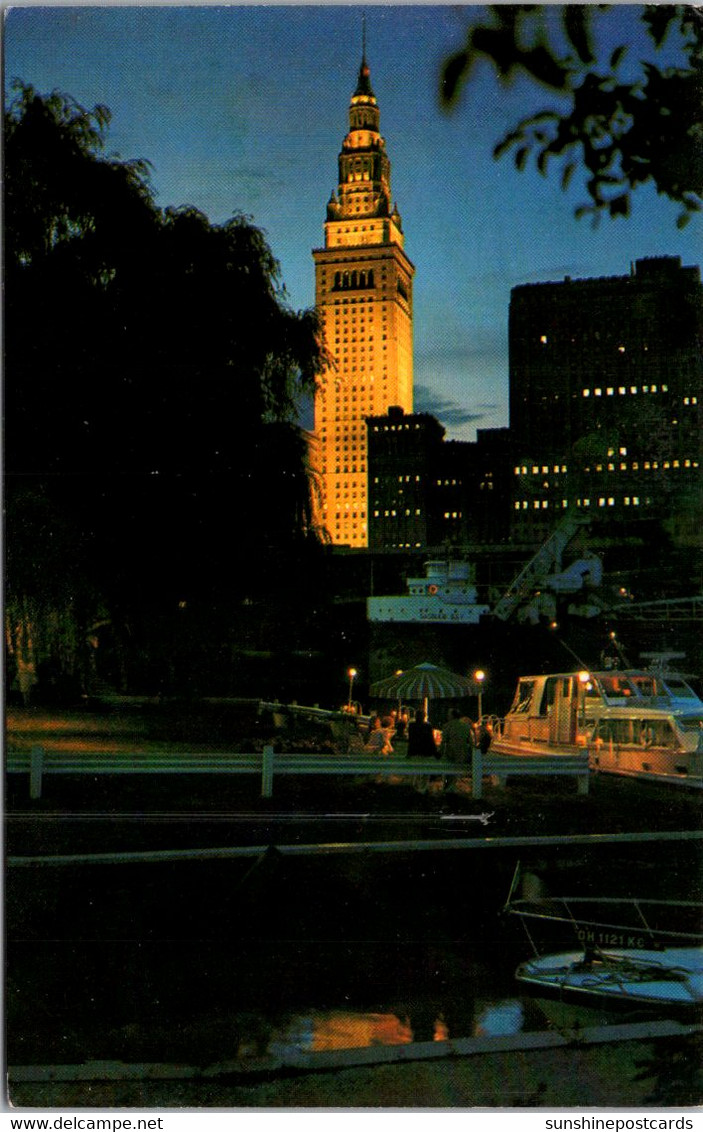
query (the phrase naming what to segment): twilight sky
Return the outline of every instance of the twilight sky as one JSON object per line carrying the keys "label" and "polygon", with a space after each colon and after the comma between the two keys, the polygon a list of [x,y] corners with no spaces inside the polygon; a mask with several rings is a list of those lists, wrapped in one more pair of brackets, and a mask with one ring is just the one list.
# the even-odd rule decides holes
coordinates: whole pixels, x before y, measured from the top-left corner
{"label": "twilight sky", "polygon": [[[403,218],[407,253],[415,265],[415,408],[436,413],[452,439],[475,439],[475,429],[507,425],[508,376],[507,321],[511,287],[527,282],[628,273],[631,261],[644,256],[673,253],[689,264],[701,262],[701,220],[676,230],[677,207],[648,189],[637,192],[630,220],[575,221],[572,208],[586,197],[576,177],[568,194],[534,172],[516,173],[510,156],[494,162],[492,146],[521,116],[552,104],[551,96],[519,84],[499,88],[488,69],[477,72],[454,112],[440,110],[438,92],[441,61],[462,45],[470,6],[301,6],[100,7],[16,7],[5,10],[5,84],[17,76],[43,93],[58,89],[88,107],[103,102],[113,114],[106,150],[127,158],[146,157],[153,166],[152,180],[159,205],[194,204],[216,223],[242,211],[266,232],[294,308],[310,307],[315,299],[311,248],[322,246],[326,201],[337,184],[337,160],[361,56],[361,13],[366,12],[368,60],[392,170],[392,191]],[[633,57],[640,55],[635,6],[619,5],[607,16],[607,40],[631,43]]]}

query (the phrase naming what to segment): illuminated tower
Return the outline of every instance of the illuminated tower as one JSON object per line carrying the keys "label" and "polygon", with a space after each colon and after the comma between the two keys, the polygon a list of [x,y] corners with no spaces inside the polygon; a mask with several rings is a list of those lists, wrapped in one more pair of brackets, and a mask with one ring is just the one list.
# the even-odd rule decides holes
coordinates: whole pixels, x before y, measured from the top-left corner
{"label": "illuminated tower", "polygon": [[367,461],[366,417],[384,415],[392,405],[413,412],[412,280],[415,269],[403,250],[404,239],[398,207],[391,204],[390,164],[379,129],[380,112],[371,85],[364,50],[357,85],[349,106],[349,127],[339,155],[338,190],[328,200],[324,247],[313,251],[316,275],[316,305],[322,320],[330,362],[316,395],[314,425],[317,444],[317,464],[321,493],[319,523],[326,528],[333,543],[361,547],[368,546]]}

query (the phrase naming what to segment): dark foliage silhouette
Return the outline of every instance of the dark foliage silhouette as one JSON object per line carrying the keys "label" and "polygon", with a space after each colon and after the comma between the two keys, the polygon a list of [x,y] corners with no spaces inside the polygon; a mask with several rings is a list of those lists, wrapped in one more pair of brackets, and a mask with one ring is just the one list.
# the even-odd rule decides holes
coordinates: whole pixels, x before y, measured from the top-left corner
{"label": "dark foliage silhouette", "polygon": [[[468,29],[465,46],[444,63],[440,95],[445,106],[454,106],[477,65],[488,61],[500,81],[527,80],[535,91],[551,93],[553,103],[523,118],[494,147],[495,158],[511,152],[518,171],[526,168],[531,158],[544,176],[556,173],[564,190],[575,177],[583,180],[588,200],[575,209],[576,216],[630,216],[633,192],[646,182],[681,206],[676,225],[683,227],[703,204],[703,12],[692,5],[607,6],[577,5],[498,5],[478,10]],[[613,10],[644,27],[652,58],[636,57],[631,42],[614,42],[607,28]]]}
{"label": "dark foliage silhouette", "polygon": [[[297,422],[298,398],[313,391],[323,356],[315,312],[290,309],[278,265],[263,233],[243,214],[216,225],[193,206],[160,210],[154,202],[148,162],[104,154],[110,111],[99,105],[89,111],[64,94],[39,95],[31,86],[21,84],[5,115],[6,399],[6,482],[9,543],[33,548],[46,595],[35,595],[34,608],[56,613],[56,585],[48,577],[64,568],[51,557],[38,515],[48,513],[80,544],[84,583],[119,614],[123,639],[135,635],[134,616],[144,624],[183,602],[208,605],[218,597],[231,607],[273,582],[267,561],[271,556],[315,554],[307,447]],[[9,556],[7,584],[15,609],[22,609],[26,575]],[[33,639],[60,653],[60,639],[47,646],[48,628]],[[42,500],[42,508],[21,505],[29,497]],[[82,633],[96,612],[84,612]]]}

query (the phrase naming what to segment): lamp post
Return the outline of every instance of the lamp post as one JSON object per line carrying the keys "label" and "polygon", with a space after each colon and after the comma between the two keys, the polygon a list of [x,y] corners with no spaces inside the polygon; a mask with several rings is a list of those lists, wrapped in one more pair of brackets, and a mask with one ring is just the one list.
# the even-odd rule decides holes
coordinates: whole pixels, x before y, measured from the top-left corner
{"label": "lamp post", "polygon": [[579,699],[580,703],[577,706],[577,721],[580,715],[580,722],[578,722],[578,728],[579,732],[585,727],[585,702],[587,687],[590,681],[590,672],[583,670],[578,673],[579,689]]}
{"label": "lamp post", "polygon": [[479,669],[474,672],[473,677],[474,681],[478,684],[479,688],[478,695],[478,722],[480,723],[482,716],[482,691],[483,683],[486,675],[484,671]]}
{"label": "lamp post", "polygon": [[354,668],[349,668],[347,673],[349,680],[348,712],[352,712],[353,683],[357,674],[357,670]]}

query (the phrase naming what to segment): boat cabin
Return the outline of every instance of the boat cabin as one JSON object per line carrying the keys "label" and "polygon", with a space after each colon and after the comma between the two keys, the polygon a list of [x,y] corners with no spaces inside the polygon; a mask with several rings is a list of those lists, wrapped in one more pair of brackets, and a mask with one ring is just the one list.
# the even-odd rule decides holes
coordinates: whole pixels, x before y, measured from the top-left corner
{"label": "boat cabin", "polygon": [[703,703],[682,676],[636,670],[598,672],[577,672],[521,677],[513,702],[494,743],[495,749],[514,754],[569,752],[579,748],[589,748],[593,767],[610,772],[694,778],[703,776]]}

